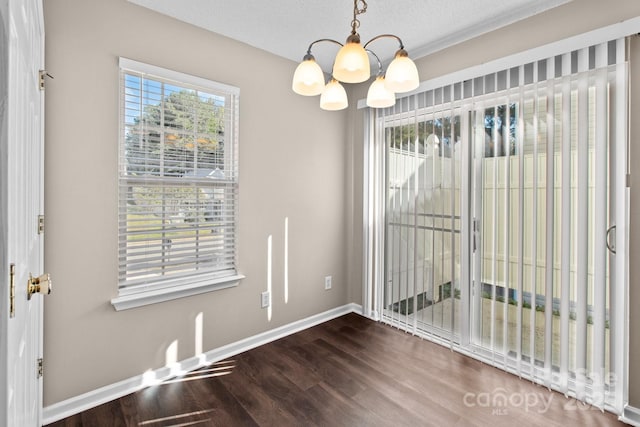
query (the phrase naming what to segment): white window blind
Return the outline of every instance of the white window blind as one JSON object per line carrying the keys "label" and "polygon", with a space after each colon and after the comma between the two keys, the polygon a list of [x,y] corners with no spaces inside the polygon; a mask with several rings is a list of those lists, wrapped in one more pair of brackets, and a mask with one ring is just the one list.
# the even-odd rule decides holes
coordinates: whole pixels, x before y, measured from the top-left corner
{"label": "white window blind", "polygon": [[238,112],[239,90],[233,87],[121,58],[120,65],[121,108],[120,123],[119,190],[119,246],[118,255],[120,295],[181,286],[208,285],[236,275],[236,237],[238,185]]}

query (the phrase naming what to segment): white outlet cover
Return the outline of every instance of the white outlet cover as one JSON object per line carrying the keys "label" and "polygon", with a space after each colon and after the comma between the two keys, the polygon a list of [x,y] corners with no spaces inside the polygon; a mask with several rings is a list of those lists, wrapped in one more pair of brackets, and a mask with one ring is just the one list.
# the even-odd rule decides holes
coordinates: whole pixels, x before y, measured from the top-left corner
{"label": "white outlet cover", "polygon": [[267,308],[270,304],[270,293],[267,291],[261,293],[261,308]]}
{"label": "white outlet cover", "polygon": [[332,288],[332,277],[330,276],[326,276],[325,279],[325,290],[328,290]]}

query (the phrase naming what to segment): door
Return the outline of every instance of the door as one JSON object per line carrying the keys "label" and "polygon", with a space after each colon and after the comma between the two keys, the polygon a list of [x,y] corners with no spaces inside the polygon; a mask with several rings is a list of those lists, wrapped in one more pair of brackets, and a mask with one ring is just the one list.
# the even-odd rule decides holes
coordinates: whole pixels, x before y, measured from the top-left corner
{"label": "door", "polygon": [[[42,379],[38,367],[42,354],[42,295],[27,296],[29,275],[41,276],[43,265],[43,235],[38,223],[43,211],[43,97],[39,81],[39,70],[43,68],[43,38],[44,32],[42,2],[38,0],[0,0],[0,77],[0,206],[1,210],[0,221],[0,278],[2,285],[0,334],[3,340],[0,355],[0,425],[13,426],[41,426],[42,400]],[[41,286],[45,291],[48,287],[44,280],[38,285],[33,281],[34,288]]]}

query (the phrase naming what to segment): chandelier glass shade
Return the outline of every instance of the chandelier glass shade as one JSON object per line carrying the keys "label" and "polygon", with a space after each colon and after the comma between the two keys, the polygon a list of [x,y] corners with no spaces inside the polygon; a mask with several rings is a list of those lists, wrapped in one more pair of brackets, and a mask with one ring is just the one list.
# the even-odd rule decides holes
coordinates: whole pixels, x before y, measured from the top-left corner
{"label": "chandelier glass shade", "polygon": [[[346,92],[340,83],[360,83],[369,80],[371,75],[370,55],[374,56],[378,65],[378,74],[368,90],[367,105],[376,108],[384,108],[395,104],[395,93],[401,93],[411,91],[419,86],[419,77],[417,69],[414,63],[409,57],[400,38],[392,34],[384,34],[376,36],[363,45],[360,41],[360,37],[356,31],[360,24],[356,16],[367,11],[367,3],[363,0],[354,0],[354,7],[351,33],[344,44],[331,39],[320,39],[311,43],[303,60],[296,69],[293,77],[292,88],[295,93],[306,96],[312,96],[321,95],[320,107],[327,110],[338,110],[346,108],[348,104]],[[311,53],[312,46],[320,42],[330,42],[341,46],[334,60],[331,77],[326,85],[324,73]],[[384,74],[380,59],[374,52],[367,48],[370,43],[384,37],[395,38],[399,43],[399,48]]]}
{"label": "chandelier glass shade", "polygon": [[360,38],[353,35],[348,38],[346,43],[341,47],[336,56],[333,66],[333,77],[338,80],[345,83],[358,83],[366,81],[370,78],[370,66],[368,54],[360,43]]}
{"label": "chandelier glass shade", "polygon": [[341,110],[348,107],[348,99],[344,88],[336,79],[332,79],[324,88],[321,94],[320,103],[320,107],[325,110],[332,111]]}
{"label": "chandelier glass shade", "polygon": [[312,55],[307,55],[303,61],[298,66],[294,74],[292,88],[295,93],[306,96],[315,96],[321,94],[325,85],[324,78],[324,74],[321,68],[317,63]]}
{"label": "chandelier glass shade", "polygon": [[417,88],[419,83],[418,71],[413,61],[409,58],[407,53],[404,49],[400,49],[396,54],[394,59],[389,65],[386,72],[385,87],[392,92],[407,92]]}
{"label": "chandelier glass shade", "polygon": [[378,75],[376,79],[370,86],[368,90],[367,99],[367,106],[375,108],[384,108],[392,106],[395,104],[395,93],[387,88],[385,82],[385,77]]}

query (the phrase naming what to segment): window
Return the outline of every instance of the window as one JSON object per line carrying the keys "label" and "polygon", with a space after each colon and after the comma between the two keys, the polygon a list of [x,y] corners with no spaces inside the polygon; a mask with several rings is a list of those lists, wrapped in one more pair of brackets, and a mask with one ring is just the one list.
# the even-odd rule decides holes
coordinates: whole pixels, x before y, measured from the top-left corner
{"label": "window", "polygon": [[117,310],[234,285],[240,278],[236,266],[236,227],[238,184],[238,106],[239,90],[233,87],[121,58],[120,63],[120,85],[121,91],[119,165],[119,245],[118,254],[119,276],[119,297],[112,301]]}

